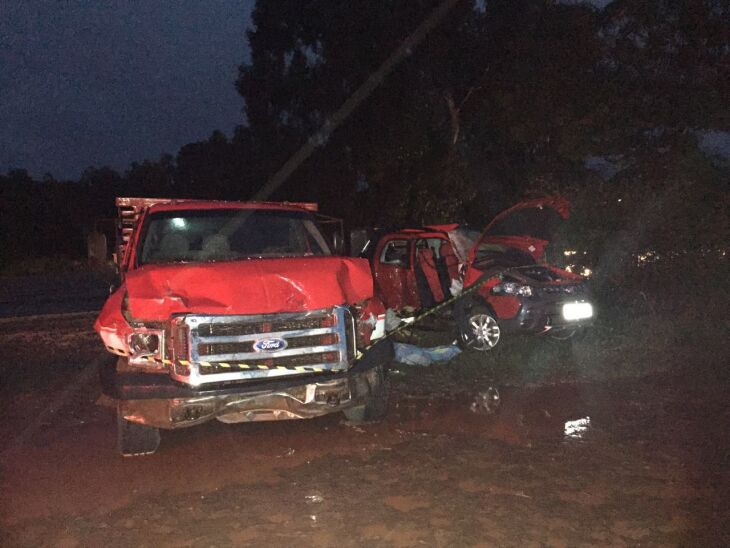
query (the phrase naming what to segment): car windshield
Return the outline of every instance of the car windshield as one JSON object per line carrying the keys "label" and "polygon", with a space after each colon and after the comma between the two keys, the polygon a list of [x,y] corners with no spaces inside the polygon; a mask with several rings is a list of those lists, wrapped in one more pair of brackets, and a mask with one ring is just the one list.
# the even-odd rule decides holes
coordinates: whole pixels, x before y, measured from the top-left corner
{"label": "car windshield", "polygon": [[196,262],[225,261],[250,258],[312,256],[331,255],[330,250],[311,215],[305,212],[274,210],[237,209],[182,210],[152,213],[144,226],[138,264],[178,262]]}

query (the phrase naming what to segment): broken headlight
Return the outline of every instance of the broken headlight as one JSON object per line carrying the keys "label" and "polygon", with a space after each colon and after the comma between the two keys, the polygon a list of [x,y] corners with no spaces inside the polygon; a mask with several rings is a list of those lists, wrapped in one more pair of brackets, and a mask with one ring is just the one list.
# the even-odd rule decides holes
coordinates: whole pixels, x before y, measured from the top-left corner
{"label": "broken headlight", "polygon": [[494,286],[492,290],[493,294],[498,295],[511,295],[529,297],[533,295],[532,287],[528,285],[524,285],[513,282],[504,282]]}
{"label": "broken headlight", "polygon": [[155,364],[155,361],[161,359],[162,339],[163,335],[162,331],[152,330],[145,330],[141,331],[136,331],[128,336],[128,346],[130,354],[129,359],[130,364],[144,365]]}

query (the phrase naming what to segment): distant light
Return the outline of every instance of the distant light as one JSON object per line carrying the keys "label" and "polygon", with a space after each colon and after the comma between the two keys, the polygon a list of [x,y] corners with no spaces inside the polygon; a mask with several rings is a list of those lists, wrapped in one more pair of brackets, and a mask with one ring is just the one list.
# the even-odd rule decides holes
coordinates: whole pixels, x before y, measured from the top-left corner
{"label": "distant light", "polygon": [[172,225],[176,228],[185,228],[186,224],[186,222],[184,218],[172,218]]}
{"label": "distant light", "polygon": [[589,277],[592,275],[592,271],[590,268],[584,267],[581,273],[581,276],[588,278]]}
{"label": "distant light", "polygon": [[622,202],[622,198],[618,198],[617,202],[618,200],[618,202]]}
{"label": "distant light", "polygon": [[569,256],[576,255],[577,253],[577,251],[573,250],[564,250],[564,256]]}
{"label": "distant light", "polygon": [[639,263],[652,262],[657,260],[661,257],[653,250],[649,250],[644,253],[636,255],[637,259]]}

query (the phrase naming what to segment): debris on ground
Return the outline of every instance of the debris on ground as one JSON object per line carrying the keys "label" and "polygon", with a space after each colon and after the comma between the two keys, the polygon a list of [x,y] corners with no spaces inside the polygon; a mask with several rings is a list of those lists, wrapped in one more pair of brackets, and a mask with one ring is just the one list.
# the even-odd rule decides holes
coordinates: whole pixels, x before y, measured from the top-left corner
{"label": "debris on ground", "polygon": [[409,365],[428,366],[433,363],[449,361],[461,353],[460,348],[454,344],[444,345],[428,348],[420,347],[415,345],[395,342],[394,347],[395,361],[401,363]]}
{"label": "debris on ground", "polygon": [[385,316],[385,328],[387,332],[393,331],[399,327],[403,324],[410,324],[414,322],[415,318],[413,315],[403,317],[398,315],[392,308],[387,308]]}
{"label": "debris on ground", "polygon": [[478,392],[470,405],[470,409],[473,413],[492,415],[500,408],[501,401],[498,389],[493,386],[489,386],[486,390]]}

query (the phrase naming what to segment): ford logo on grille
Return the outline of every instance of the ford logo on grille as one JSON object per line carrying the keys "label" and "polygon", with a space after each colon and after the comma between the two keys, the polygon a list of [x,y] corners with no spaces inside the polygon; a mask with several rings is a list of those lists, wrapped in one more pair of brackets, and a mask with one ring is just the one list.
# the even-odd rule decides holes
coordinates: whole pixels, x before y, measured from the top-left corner
{"label": "ford logo on grille", "polygon": [[287,343],[284,339],[278,338],[266,338],[264,339],[260,339],[254,342],[253,349],[257,352],[273,352],[285,349],[287,347]]}

